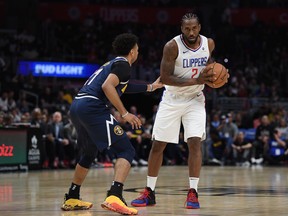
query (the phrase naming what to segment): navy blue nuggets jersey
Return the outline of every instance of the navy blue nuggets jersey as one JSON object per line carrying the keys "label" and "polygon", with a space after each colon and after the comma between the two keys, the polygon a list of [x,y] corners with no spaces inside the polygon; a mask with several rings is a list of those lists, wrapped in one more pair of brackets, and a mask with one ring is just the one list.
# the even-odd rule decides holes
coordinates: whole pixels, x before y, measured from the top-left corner
{"label": "navy blue nuggets jersey", "polygon": [[131,72],[131,67],[128,61],[123,57],[118,57],[106,63],[93,73],[85,83],[73,101],[70,108],[70,113],[71,119],[76,128],[78,137],[78,145],[86,154],[93,153],[93,155],[99,150],[101,151],[109,147],[113,147],[113,144],[118,142],[120,146],[126,146],[124,147],[133,149],[125,132],[121,127],[112,114],[111,115],[110,108],[106,105],[109,101],[102,89],[102,85],[111,73],[115,74],[119,79],[120,83],[115,87],[120,97],[125,92],[126,88],[129,90],[128,84]]}
{"label": "navy blue nuggets jersey", "polygon": [[[127,60],[123,57],[118,57],[101,66],[98,70],[93,73],[85,83],[83,87],[79,90],[78,96],[83,96],[87,95],[96,97],[107,104],[108,100],[105,94],[102,89],[102,85],[110,73],[113,73],[118,76],[120,82],[118,86],[116,86],[116,90],[117,90],[119,96],[120,96],[124,93],[129,81],[131,72],[131,67]],[[114,69],[117,68],[117,70]]]}

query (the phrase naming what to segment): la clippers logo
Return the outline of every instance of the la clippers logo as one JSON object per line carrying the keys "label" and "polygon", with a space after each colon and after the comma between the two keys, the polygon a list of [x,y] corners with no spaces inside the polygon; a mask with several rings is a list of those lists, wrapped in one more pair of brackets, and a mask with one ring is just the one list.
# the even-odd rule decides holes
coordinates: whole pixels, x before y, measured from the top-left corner
{"label": "la clippers logo", "polygon": [[0,158],[1,156],[6,157],[11,157],[13,156],[13,152],[14,146],[7,146],[4,144],[3,143],[0,147]]}

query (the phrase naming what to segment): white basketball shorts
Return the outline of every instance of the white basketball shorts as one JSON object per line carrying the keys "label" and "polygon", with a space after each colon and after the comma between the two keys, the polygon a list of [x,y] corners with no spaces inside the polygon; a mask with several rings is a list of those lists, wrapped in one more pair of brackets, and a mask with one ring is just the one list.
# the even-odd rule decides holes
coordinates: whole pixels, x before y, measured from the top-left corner
{"label": "white basketball shorts", "polygon": [[169,93],[166,91],[163,95],[156,116],[153,128],[152,139],[159,141],[178,144],[179,142],[179,137],[181,122],[182,122],[184,129],[184,141],[187,142],[187,139],[193,137],[200,137],[203,141],[206,137],[206,121],[205,98],[203,92],[201,92],[192,97],[184,97],[180,95],[176,95]]}

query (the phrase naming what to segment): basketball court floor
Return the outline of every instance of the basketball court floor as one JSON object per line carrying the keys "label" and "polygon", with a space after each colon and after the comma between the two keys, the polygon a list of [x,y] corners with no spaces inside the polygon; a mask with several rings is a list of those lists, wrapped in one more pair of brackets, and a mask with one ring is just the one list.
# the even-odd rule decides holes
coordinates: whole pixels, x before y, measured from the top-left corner
{"label": "basketball court floor", "polygon": [[[201,209],[195,210],[189,210],[184,208],[185,199],[188,187],[188,171],[186,166],[165,166],[161,168],[156,188],[156,206],[137,208],[139,211],[139,215],[148,216],[180,215],[203,216],[255,216],[288,215],[288,167],[227,167],[203,166],[198,190]],[[109,189],[113,175],[113,168],[92,168],[89,173],[86,180],[81,189],[81,195],[84,200],[93,202],[94,206],[90,210],[84,211],[63,212],[60,208],[63,201],[64,193],[68,191],[73,173],[73,170],[50,170],[34,171],[14,173],[0,173],[0,215],[7,216],[78,216],[93,216],[120,215],[103,209],[99,206],[105,197],[107,189]],[[130,207],[130,201],[138,196],[140,192],[146,184],[147,167],[135,167],[131,169],[130,174],[124,186],[124,197]]]}

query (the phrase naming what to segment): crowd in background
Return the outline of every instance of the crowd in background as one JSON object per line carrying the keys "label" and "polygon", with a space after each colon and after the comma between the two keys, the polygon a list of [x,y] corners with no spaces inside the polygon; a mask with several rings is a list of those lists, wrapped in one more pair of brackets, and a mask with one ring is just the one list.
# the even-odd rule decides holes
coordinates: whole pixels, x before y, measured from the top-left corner
{"label": "crowd in background", "polygon": [[[262,115],[257,118],[246,119],[252,122],[253,127],[248,129],[242,127],[243,116],[238,112],[230,112],[225,114],[218,112],[208,113],[207,120],[207,138],[203,143],[202,147],[203,157],[203,164],[208,165],[237,165],[241,166],[260,165],[288,165],[288,136],[287,113],[283,108],[274,113],[270,112]],[[43,162],[43,168],[57,169],[58,168],[74,168],[78,159],[79,151],[77,147],[77,134],[74,127],[69,118],[69,112],[64,112],[60,110],[49,113],[48,109],[34,108],[31,112],[27,111],[22,114],[17,107],[7,113],[3,112],[0,115],[0,127],[12,128],[21,126],[24,127],[39,127],[43,136],[43,143],[45,151]],[[137,129],[133,129],[123,119],[115,109],[111,108],[115,118],[126,132],[130,140],[136,151],[135,157],[132,163],[133,166],[147,166],[148,157],[151,146],[151,134],[155,115],[157,112],[157,104],[153,108],[153,115],[149,118],[138,112],[136,106],[130,106],[130,112],[138,116],[142,122],[142,128]],[[187,146],[183,139],[183,130],[180,131],[178,145],[168,144],[164,156],[163,164],[168,165],[183,165],[187,164],[188,154]],[[95,160],[94,166],[113,166],[115,159],[113,153],[105,149]]]}
{"label": "crowd in background", "polygon": [[[114,36],[121,32],[132,32],[138,35],[140,48],[139,58],[134,67],[133,79],[148,82],[154,81],[159,75],[159,67],[162,54],[162,49],[165,43],[180,32],[180,26],[157,24],[136,24],[130,23],[118,25],[106,23],[95,15],[89,14],[83,22],[57,22],[50,20],[41,21],[36,19],[34,25],[25,25],[14,31],[0,31],[0,127],[12,127],[21,123],[25,123],[40,127],[43,133],[46,150],[46,157],[42,167],[49,168],[61,168],[74,167],[78,155],[77,142],[77,136],[69,119],[68,110],[74,96],[85,80],[71,80],[55,78],[26,76],[17,74],[17,61],[21,59],[34,60],[78,62],[85,62],[102,64],[113,57],[111,50],[111,42]],[[229,97],[268,98],[271,102],[276,102],[288,96],[286,91],[288,55],[287,46],[283,46],[288,36],[287,28],[256,22],[250,27],[236,27],[230,24],[227,8],[223,7],[217,9],[202,26],[202,34],[215,39],[216,47],[213,57],[216,61],[224,64],[230,71],[229,83],[223,87],[216,90],[206,87],[205,92],[207,100],[207,138],[203,145],[203,163],[217,165],[283,164],[287,164],[288,118],[286,108],[265,104],[257,109],[249,110],[231,110],[227,112],[217,108],[209,103],[211,97]],[[153,117],[157,110],[157,105],[146,108],[150,110],[149,114],[143,113],[136,100],[130,111],[140,116],[143,122],[143,129],[134,131],[120,117],[116,110],[114,115],[123,125],[137,153],[132,165],[147,165],[147,159],[150,147],[151,130],[153,126]],[[164,164],[171,165],[175,164],[179,165],[187,163],[188,153],[181,131],[179,135],[179,145],[169,145],[165,151]],[[94,163],[104,163],[113,164],[113,152],[102,152]],[[228,1],[231,7],[236,6],[256,6],[260,1]],[[262,7],[274,6],[288,6],[281,1],[261,1]],[[161,5],[170,6],[174,1],[152,1],[154,5]],[[37,104],[29,100],[27,92],[35,94],[38,99]],[[107,1],[90,1],[94,4]],[[160,100],[160,94],[156,94],[156,100]],[[121,1],[114,1],[115,5]],[[140,1],[144,3],[149,1]]]}

